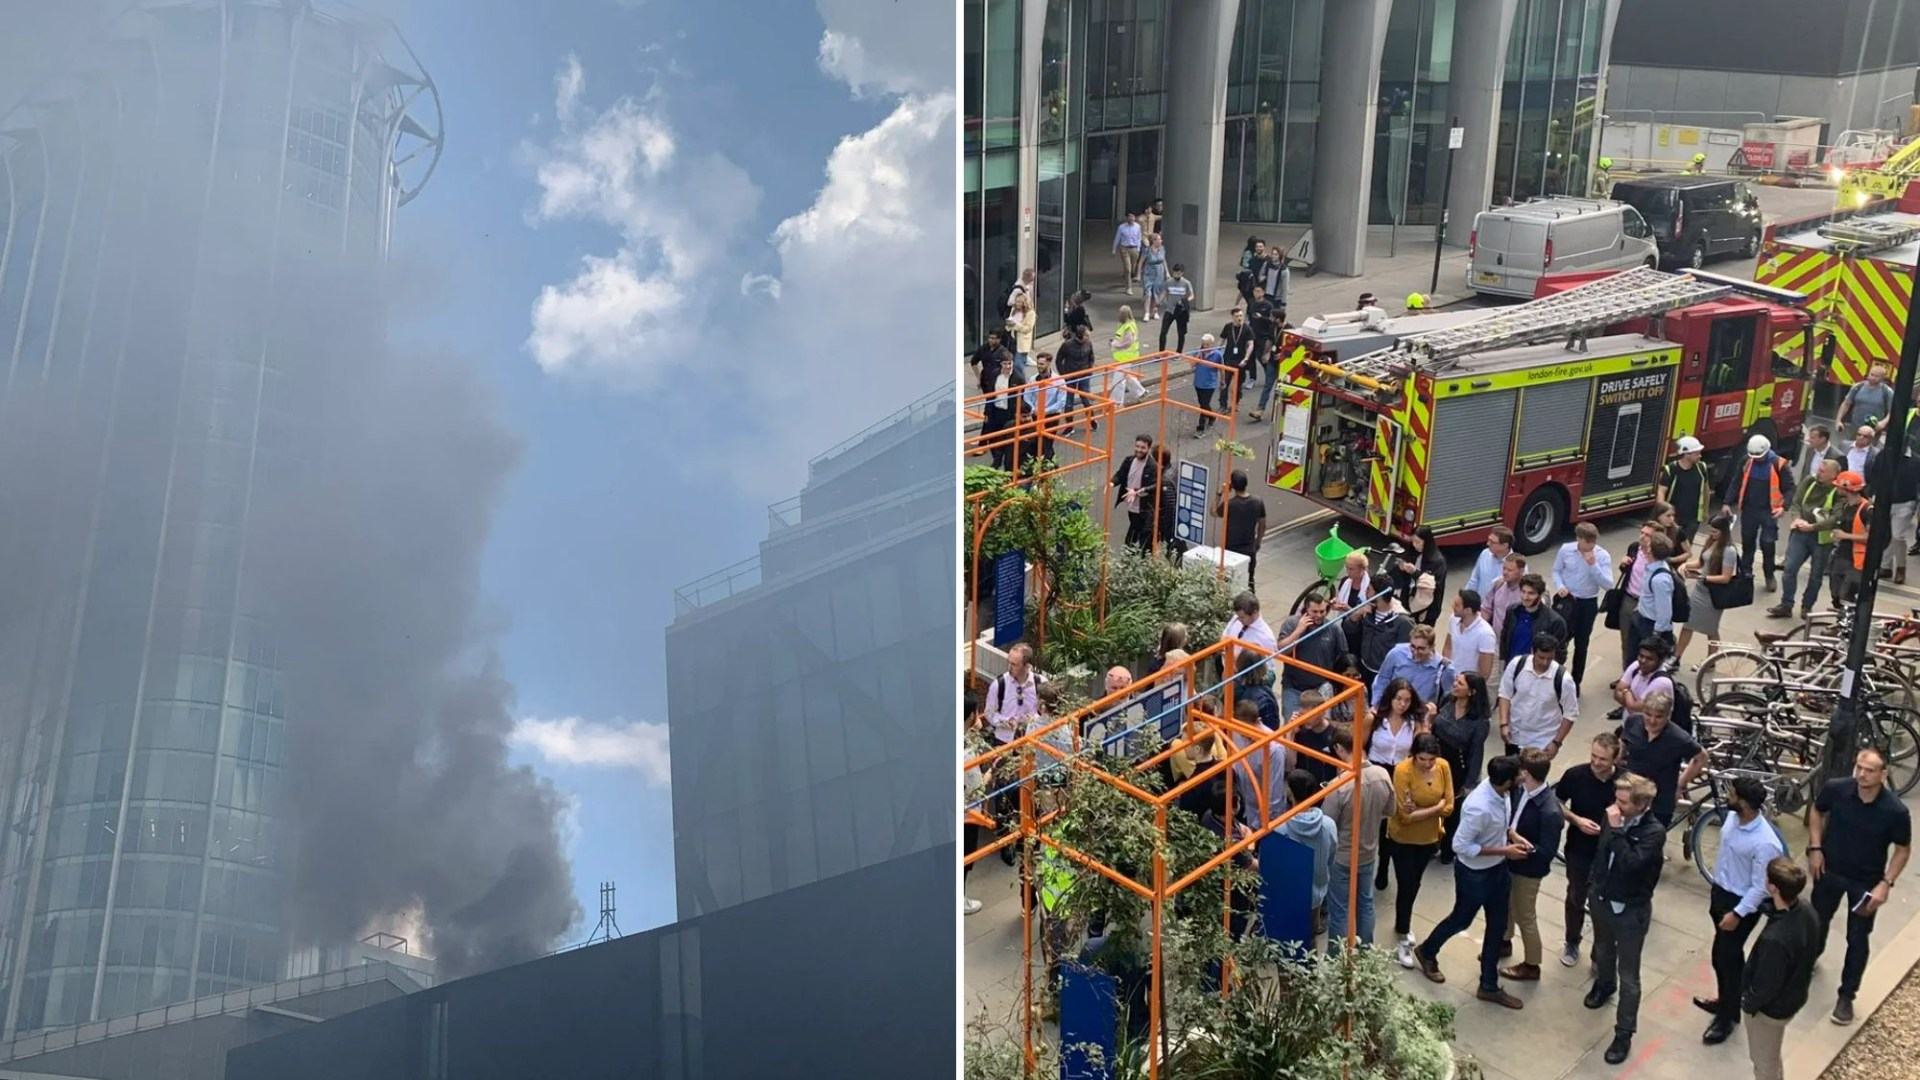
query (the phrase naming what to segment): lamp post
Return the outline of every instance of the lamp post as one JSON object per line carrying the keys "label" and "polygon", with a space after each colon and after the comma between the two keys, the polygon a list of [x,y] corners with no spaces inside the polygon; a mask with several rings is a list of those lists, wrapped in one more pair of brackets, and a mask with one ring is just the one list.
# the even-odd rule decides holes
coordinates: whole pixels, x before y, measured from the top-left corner
{"label": "lamp post", "polygon": [[[1920,366],[1920,289],[1910,300],[1908,318],[1895,379],[1893,405],[1885,433],[1886,443],[1879,457],[1880,468],[1870,468],[1869,485],[1873,498],[1862,577],[1855,600],[1852,627],[1841,684],[1842,696],[1832,718],[1819,778],[1823,782],[1849,773],[1858,747],[1859,720],[1865,687],[1862,672],[1869,645],[1881,562],[1889,542],[1909,543],[1906,538],[1890,538],[1891,515],[1898,469],[1909,468],[1907,440],[1908,415],[1912,409],[1916,368]],[[1920,276],[1920,256],[1916,256],[1915,276]]]}

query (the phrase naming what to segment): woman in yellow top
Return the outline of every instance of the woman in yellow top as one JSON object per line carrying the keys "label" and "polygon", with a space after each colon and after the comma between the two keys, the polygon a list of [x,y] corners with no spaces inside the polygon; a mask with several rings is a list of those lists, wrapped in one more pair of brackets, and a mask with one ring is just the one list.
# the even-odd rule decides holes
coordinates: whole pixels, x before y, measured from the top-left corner
{"label": "woman in yellow top", "polygon": [[[1118,308],[1118,324],[1110,344],[1110,363],[1123,364],[1139,359],[1141,352],[1139,331],[1130,306],[1123,305]],[[1127,377],[1135,374],[1130,369],[1112,372],[1107,378],[1107,385],[1102,391],[1102,397],[1111,397],[1115,389],[1123,384]]]}
{"label": "woman in yellow top", "polygon": [[1454,805],[1455,795],[1450,766],[1442,755],[1442,747],[1436,735],[1423,731],[1414,737],[1411,754],[1395,767],[1393,779],[1394,809],[1387,823],[1387,836],[1380,855],[1383,866],[1390,863],[1397,881],[1395,907],[1396,960],[1406,969],[1414,966],[1411,917],[1424,872],[1443,841],[1443,821]]}

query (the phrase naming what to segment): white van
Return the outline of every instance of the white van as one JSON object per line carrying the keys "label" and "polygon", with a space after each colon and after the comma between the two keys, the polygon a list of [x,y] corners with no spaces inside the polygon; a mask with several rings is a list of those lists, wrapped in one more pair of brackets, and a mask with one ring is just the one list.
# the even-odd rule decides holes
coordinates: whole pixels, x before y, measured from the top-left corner
{"label": "white van", "polygon": [[1636,208],[1619,202],[1568,197],[1549,197],[1478,213],[1471,236],[1467,286],[1483,294],[1533,298],[1537,281],[1543,274],[1659,265],[1658,247],[1646,222]]}

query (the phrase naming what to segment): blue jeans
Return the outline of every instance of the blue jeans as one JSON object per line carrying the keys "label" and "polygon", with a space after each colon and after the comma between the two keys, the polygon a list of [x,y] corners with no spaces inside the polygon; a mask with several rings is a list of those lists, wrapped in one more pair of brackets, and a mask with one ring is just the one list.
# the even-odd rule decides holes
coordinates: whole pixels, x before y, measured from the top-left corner
{"label": "blue jeans", "polygon": [[1452,937],[1469,928],[1477,915],[1484,909],[1488,923],[1480,953],[1480,990],[1486,992],[1499,991],[1498,971],[1500,943],[1507,923],[1512,875],[1505,861],[1485,870],[1473,870],[1457,860],[1454,864],[1455,898],[1452,910],[1416,949],[1426,960],[1436,960],[1439,951]]}
{"label": "blue jeans", "polygon": [[1791,531],[1788,537],[1785,559],[1783,588],[1780,601],[1782,605],[1792,605],[1801,566],[1810,563],[1809,576],[1800,606],[1802,610],[1812,611],[1824,578],[1832,547],[1817,543],[1817,532]]}
{"label": "blue jeans", "polygon": [[1264,412],[1273,393],[1278,376],[1278,364],[1276,360],[1262,362],[1266,375],[1266,379],[1263,385],[1259,405],[1259,409]]}
{"label": "blue jeans", "polygon": [[[1327,919],[1327,948],[1330,953],[1335,952],[1345,940],[1348,918],[1347,902],[1350,876],[1348,869],[1337,860],[1331,866],[1326,899]],[[1360,864],[1357,873],[1359,882],[1356,927],[1356,938],[1360,945],[1372,946],[1374,938],[1374,861],[1370,860]]]}

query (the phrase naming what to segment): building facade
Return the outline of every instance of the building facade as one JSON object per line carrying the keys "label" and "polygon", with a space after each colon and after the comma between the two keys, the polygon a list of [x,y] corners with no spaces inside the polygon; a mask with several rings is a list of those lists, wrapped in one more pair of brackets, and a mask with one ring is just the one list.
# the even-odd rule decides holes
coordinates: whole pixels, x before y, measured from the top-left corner
{"label": "building facade", "polygon": [[769,507],[769,531],[755,558],[676,590],[676,618],[666,632],[677,907],[680,919],[690,918],[952,842],[957,814],[950,780],[957,678],[954,566],[954,386],[950,383],[814,459],[800,495]]}
{"label": "building facade", "polygon": [[970,341],[999,320],[999,305],[1023,266],[1038,271],[1038,332],[1058,330],[1063,295],[1109,271],[1115,222],[1157,197],[1164,199],[1169,259],[1185,262],[1202,298],[1210,298],[1222,223],[1311,226],[1319,267],[1346,275],[1363,272],[1369,225],[1435,226],[1442,215],[1450,126],[1457,117],[1466,139],[1453,156],[1452,215],[1467,218],[1493,200],[1582,189],[1595,137],[1595,112],[1616,0],[980,0],[964,0],[964,143],[966,331]]}
{"label": "building facade", "polygon": [[1617,120],[1732,128],[1782,117],[1815,117],[1826,121],[1825,143],[1850,129],[1905,130],[1920,74],[1920,0],[1834,0],[1813,4],[1775,0],[1702,0],[1687,6],[1685,18],[1674,18],[1672,6],[1659,0],[1623,0],[1609,71],[1608,116]]}
{"label": "building facade", "polygon": [[[281,979],[289,946],[282,914],[279,796],[287,726],[299,709],[282,698],[275,629],[245,555],[259,497],[300,466],[302,386],[280,361],[281,335],[310,302],[289,283],[307,260],[374,267],[384,258],[396,208],[410,198],[438,153],[438,107],[429,81],[389,25],[278,0],[156,0],[126,5],[107,36],[0,121],[0,502],[0,554],[11,577],[0,618],[0,1038],[129,1015]],[[344,337],[379,323],[375,312],[339,322]]]}
{"label": "building facade", "polygon": [[[235,1048],[227,1056],[226,1080],[632,1080],[759,1080],[766,1077],[851,1078],[940,1076],[951,1072],[955,1037],[953,925],[955,843],[950,835],[935,846],[674,924],[451,982]],[[951,710],[938,718],[951,728]]]}

